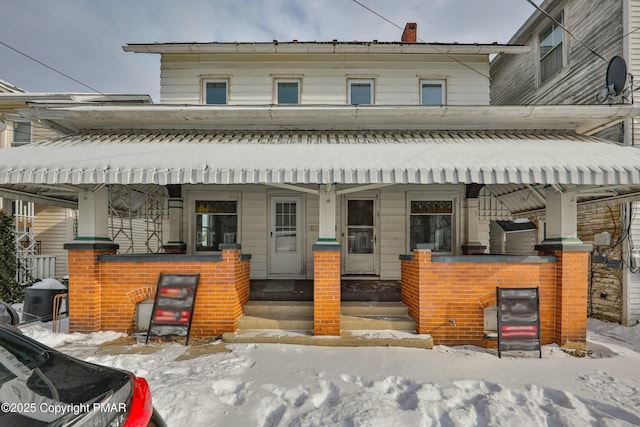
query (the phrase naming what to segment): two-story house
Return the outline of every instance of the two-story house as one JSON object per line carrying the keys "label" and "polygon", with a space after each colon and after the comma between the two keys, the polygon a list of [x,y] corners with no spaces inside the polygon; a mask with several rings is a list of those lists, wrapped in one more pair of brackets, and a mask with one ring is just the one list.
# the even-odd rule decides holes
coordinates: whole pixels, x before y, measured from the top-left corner
{"label": "two-story house", "polygon": [[[402,298],[419,334],[431,334],[436,343],[490,345],[484,330],[485,309],[496,303],[496,287],[539,287],[541,298],[541,342],[586,342],[587,258],[592,248],[577,239],[577,201],[608,196],[613,188],[619,195],[634,194],[640,184],[640,154],[631,147],[622,147],[591,135],[637,114],[633,106],[490,106],[490,56],[496,54],[522,55],[530,51],[528,46],[490,44],[416,43],[415,24],[409,24],[400,42],[240,42],[127,44],[126,52],[159,54],[161,59],[161,104],[61,102],[32,105],[19,111],[23,116],[64,131],[66,136],[33,146],[14,148],[0,159],[0,182],[3,188],[27,184],[38,187],[76,189],[79,210],[78,237],[66,245],[69,252],[71,330],[86,331],[101,329],[132,330],[136,304],[153,297],[160,272],[200,273],[200,286],[193,316],[193,334],[209,336],[237,330],[253,280],[313,281],[313,298],[308,329],[317,335],[339,335],[345,326],[340,286],[346,281],[400,281]],[[169,224],[164,255],[118,255],[108,229],[108,192],[116,186],[167,190]],[[481,194],[515,216],[545,210],[546,237],[535,256],[485,256],[489,225],[481,219]]]}
{"label": "two-story house", "polygon": [[[555,105],[632,104],[635,95],[631,88],[633,76],[640,70],[638,51],[640,40],[637,30],[640,25],[640,10],[636,1],[608,0],[597,2],[583,2],[575,0],[547,0],[540,5],[542,11],[535,11],[509,42],[529,46],[530,52],[520,55],[499,55],[491,62],[491,104],[496,105]],[[636,243],[640,240],[640,218],[637,214],[640,205],[620,196],[617,203],[604,204],[586,199],[581,202],[579,210],[578,237],[594,245],[590,266],[589,314],[598,318],[632,325],[640,321],[640,251]],[[625,59],[628,72],[626,90],[623,96],[609,96],[605,90],[607,72],[612,59],[617,56]],[[636,145],[639,127],[634,119],[622,122],[597,134],[625,145]]]}

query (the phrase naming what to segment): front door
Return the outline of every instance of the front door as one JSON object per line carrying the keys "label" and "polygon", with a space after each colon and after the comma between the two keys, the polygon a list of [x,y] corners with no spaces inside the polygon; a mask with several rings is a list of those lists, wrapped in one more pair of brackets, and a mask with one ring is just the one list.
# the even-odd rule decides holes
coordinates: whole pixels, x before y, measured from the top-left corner
{"label": "front door", "polygon": [[367,275],[376,274],[376,198],[353,198],[346,200],[346,237],[345,274],[358,274]]}
{"label": "front door", "polygon": [[302,202],[300,196],[272,196],[270,200],[270,229],[269,233],[270,249],[270,266],[269,273],[275,275],[281,275],[298,276],[303,274],[303,256],[302,223],[303,214],[301,206]]}

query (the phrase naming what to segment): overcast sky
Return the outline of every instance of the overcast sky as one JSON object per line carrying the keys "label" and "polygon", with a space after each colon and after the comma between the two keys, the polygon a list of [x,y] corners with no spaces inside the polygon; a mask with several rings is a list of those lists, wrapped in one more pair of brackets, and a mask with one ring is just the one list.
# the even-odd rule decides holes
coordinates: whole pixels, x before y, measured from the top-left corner
{"label": "overcast sky", "polygon": [[[0,27],[0,41],[104,93],[135,93],[150,94],[156,103],[159,99],[159,55],[126,53],[121,48],[128,43],[238,41],[329,41],[335,39],[342,41],[399,41],[402,31],[351,0],[54,0],[2,0],[2,23]],[[418,38],[425,42],[505,43],[535,10],[526,0],[358,0],[402,28],[406,22],[418,22]],[[62,76],[0,44],[0,78],[30,92],[93,92],[82,85]]]}

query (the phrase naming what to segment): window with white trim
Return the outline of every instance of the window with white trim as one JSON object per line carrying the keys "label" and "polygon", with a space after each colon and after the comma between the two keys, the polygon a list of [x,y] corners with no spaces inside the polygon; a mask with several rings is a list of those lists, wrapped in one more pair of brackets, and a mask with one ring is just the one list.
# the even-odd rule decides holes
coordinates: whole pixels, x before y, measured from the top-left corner
{"label": "window with white trim", "polygon": [[12,145],[16,146],[26,144],[32,142],[32,126],[30,122],[13,122],[13,138]]}
{"label": "window with white trim", "polygon": [[237,243],[238,227],[238,201],[234,200],[195,200],[195,252],[203,252],[220,251],[219,244],[230,244]]}
{"label": "window with white trim", "polygon": [[287,80],[279,79],[275,81],[275,95],[277,104],[300,104],[300,89],[301,85],[299,80]]}
{"label": "window with white trim", "polygon": [[421,80],[420,85],[420,95],[421,105],[428,105],[437,106],[446,104],[446,82],[443,80]]}
{"label": "window with white trim", "polygon": [[[546,81],[564,66],[564,31],[562,27],[555,22],[552,22],[540,32],[539,37],[540,76],[540,82],[542,83]],[[560,24],[563,24],[563,14],[561,13],[553,18]]]}
{"label": "window with white trim", "polygon": [[225,80],[204,80],[203,85],[203,100],[205,104],[216,105],[222,105],[228,103],[228,82]]}
{"label": "window with white trim", "polygon": [[409,250],[412,251],[416,248],[418,244],[429,243],[434,245],[433,252],[448,253],[453,253],[454,242],[455,210],[455,200],[443,197],[436,199],[412,198],[408,200]]}
{"label": "window with white trim", "polygon": [[348,103],[354,105],[374,104],[374,79],[350,79],[348,82]]}

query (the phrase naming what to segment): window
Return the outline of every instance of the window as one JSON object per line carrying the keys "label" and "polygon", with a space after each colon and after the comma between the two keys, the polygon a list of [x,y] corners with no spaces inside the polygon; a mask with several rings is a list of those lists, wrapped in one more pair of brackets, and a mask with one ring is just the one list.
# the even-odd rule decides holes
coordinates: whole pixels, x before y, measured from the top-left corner
{"label": "window", "polygon": [[221,200],[195,200],[195,206],[196,224],[195,231],[196,235],[195,244],[195,248],[196,252],[209,251],[219,251],[219,245],[225,243],[237,243],[238,224],[237,201]]}
{"label": "window", "polygon": [[[544,82],[564,66],[564,50],[563,46],[564,30],[557,24],[553,22],[541,32],[539,37],[540,53],[540,82]],[[563,19],[562,13],[554,19],[562,25]]]}
{"label": "window", "polygon": [[454,204],[452,200],[410,200],[410,217],[409,222],[410,226],[409,235],[410,250],[413,251],[419,243],[430,243],[434,244],[434,252],[452,252],[452,234],[453,208]]}
{"label": "window", "polygon": [[366,80],[350,80],[348,86],[348,91],[349,97],[348,102],[353,105],[368,104],[374,104],[374,84],[373,80]]}
{"label": "window", "polygon": [[421,82],[420,93],[421,105],[432,105],[436,106],[445,104],[445,87],[446,89],[445,81],[441,80],[422,80]]}
{"label": "window", "polygon": [[205,104],[227,104],[227,81],[205,81],[204,90],[204,98]]}
{"label": "window", "polygon": [[32,142],[32,137],[31,133],[32,131],[32,127],[30,122],[13,122],[13,145],[20,145]]}
{"label": "window", "polygon": [[276,100],[277,104],[300,104],[300,85],[298,81],[289,81],[278,80],[276,83]]}

